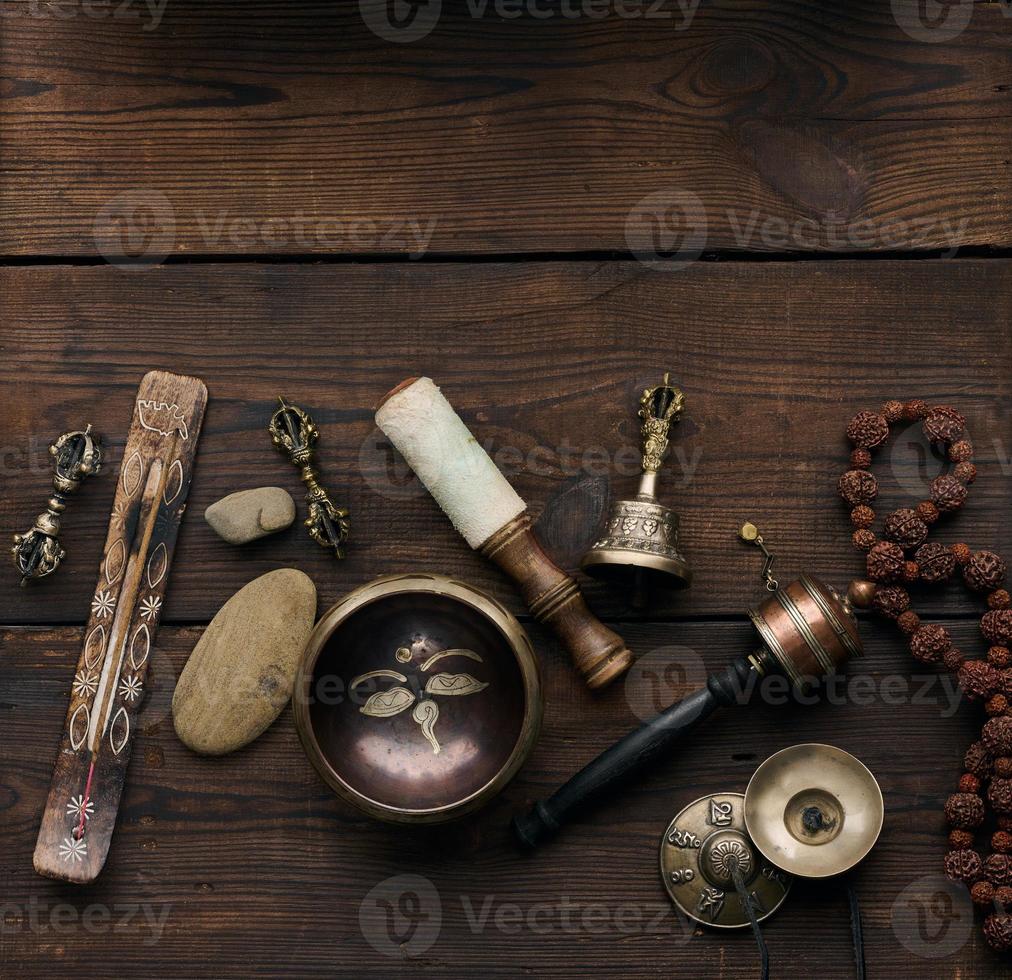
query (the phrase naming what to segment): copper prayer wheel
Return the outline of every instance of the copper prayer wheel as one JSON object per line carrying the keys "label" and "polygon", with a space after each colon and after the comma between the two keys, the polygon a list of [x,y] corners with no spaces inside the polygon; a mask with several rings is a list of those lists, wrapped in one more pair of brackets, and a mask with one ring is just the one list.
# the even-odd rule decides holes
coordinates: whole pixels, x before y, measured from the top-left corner
{"label": "copper prayer wheel", "polygon": [[811,576],[804,574],[782,589],[778,589],[756,609],[749,609],[748,614],[764,644],[764,650],[750,659],[761,674],[767,674],[772,665],[786,675],[799,692],[807,694],[820,678],[836,673],[849,658],[862,656],[862,645],[850,603],[833,589]]}

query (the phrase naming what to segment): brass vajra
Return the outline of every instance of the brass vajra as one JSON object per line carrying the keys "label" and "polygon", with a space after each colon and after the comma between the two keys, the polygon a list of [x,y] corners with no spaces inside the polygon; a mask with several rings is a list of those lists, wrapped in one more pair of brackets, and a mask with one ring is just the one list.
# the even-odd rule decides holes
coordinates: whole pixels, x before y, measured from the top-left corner
{"label": "brass vajra", "polygon": [[[434,733],[434,725],[439,716],[439,708],[433,696],[460,696],[478,693],[488,687],[488,683],[479,681],[468,673],[441,673],[430,676],[426,681],[423,691],[419,694],[407,687],[408,677],[395,670],[379,669],[358,676],[351,681],[349,693],[370,679],[386,678],[398,682],[397,686],[373,693],[359,709],[361,713],[374,717],[391,717],[414,705],[412,717],[419,725],[423,735],[432,746],[433,754],[440,754],[441,747]],[[424,674],[441,659],[452,657],[464,657],[482,664],[483,658],[472,650],[457,648],[444,650],[428,657],[417,669]],[[394,654],[399,663],[408,664],[413,658],[409,648],[401,647]]]}
{"label": "brass vajra", "polygon": [[326,489],[318,482],[318,475],[312,464],[319,432],[311,417],[303,410],[279,397],[280,407],[272,416],[268,428],[276,448],[289,457],[292,463],[301,470],[301,478],[307,489],[308,515],[304,523],[311,538],[323,547],[332,550],[337,558],[344,558],[344,546],[349,534],[348,511],[333,504]]}
{"label": "brass vajra", "polygon": [[665,373],[663,383],[653,388],[645,389],[640,400],[639,416],[643,421],[641,427],[643,442],[642,468],[646,473],[658,472],[668,447],[668,438],[671,425],[678,420],[684,406],[684,396],[682,392],[669,384],[669,373]]}
{"label": "brass vajra", "polygon": [[89,424],[85,430],[64,433],[48,449],[54,460],[53,495],[48,502],[46,511],[38,516],[33,527],[24,534],[15,534],[12,552],[15,565],[21,575],[21,585],[49,575],[56,570],[65,555],[58,538],[61,527],[61,516],[66,507],[68,497],[77,491],[85,478],[98,473],[101,467],[101,440]]}

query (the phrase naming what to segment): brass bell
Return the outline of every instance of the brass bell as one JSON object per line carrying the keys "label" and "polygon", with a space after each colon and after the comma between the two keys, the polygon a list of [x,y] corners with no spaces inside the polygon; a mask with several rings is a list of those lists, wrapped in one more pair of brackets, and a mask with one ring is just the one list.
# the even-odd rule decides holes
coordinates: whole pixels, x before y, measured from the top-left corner
{"label": "brass bell", "polygon": [[677,513],[659,502],[656,495],[658,475],[668,447],[668,438],[671,425],[678,420],[684,406],[684,394],[669,383],[669,373],[665,373],[662,385],[643,390],[638,414],[642,421],[642,473],[637,493],[632,499],[617,500],[612,505],[604,534],[583,557],[582,568],[595,577],[620,581],[633,586],[633,606],[645,607],[650,589],[679,590],[689,586],[692,578],[690,569],[678,549],[679,518]]}

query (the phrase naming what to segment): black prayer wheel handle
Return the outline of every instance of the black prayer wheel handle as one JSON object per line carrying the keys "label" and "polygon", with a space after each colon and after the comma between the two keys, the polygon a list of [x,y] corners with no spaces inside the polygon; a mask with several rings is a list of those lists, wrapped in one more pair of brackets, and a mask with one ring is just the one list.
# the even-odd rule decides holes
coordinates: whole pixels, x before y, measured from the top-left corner
{"label": "black prayer wheel handle", "polygon": [[717,709],[738,703],[751,689],[749,678],[755,667],[749,659],[742,657],[735,660],[722,671],[709,675],[705,686],[667,709],[608,748],[575,775],[546,800],[538,801],[527,815],[514,818],[513,829],[519,841],[529,848],[535,848],[554,834],[571,817],[587,810],[592,803],[667,752],[675,742],[690,732]]}

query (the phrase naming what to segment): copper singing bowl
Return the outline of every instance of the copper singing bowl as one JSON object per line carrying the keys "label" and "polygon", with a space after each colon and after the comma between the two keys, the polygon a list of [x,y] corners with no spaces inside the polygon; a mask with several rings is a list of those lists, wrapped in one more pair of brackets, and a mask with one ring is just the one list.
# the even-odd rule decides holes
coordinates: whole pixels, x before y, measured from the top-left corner
{"label": "copper singing bowl", "polygon": [[501,790],[516,773],[535,743],[542,716],[540,673],[529,641],[517,618],[487,594],[439,574],[412,574],[381,578],[349,594],[325,613],[312,633],[296,682],[295,720],[304,749],[321,776],[337,794],[376,818],[401,823],[435,823],[454,819],[480,807]]}

